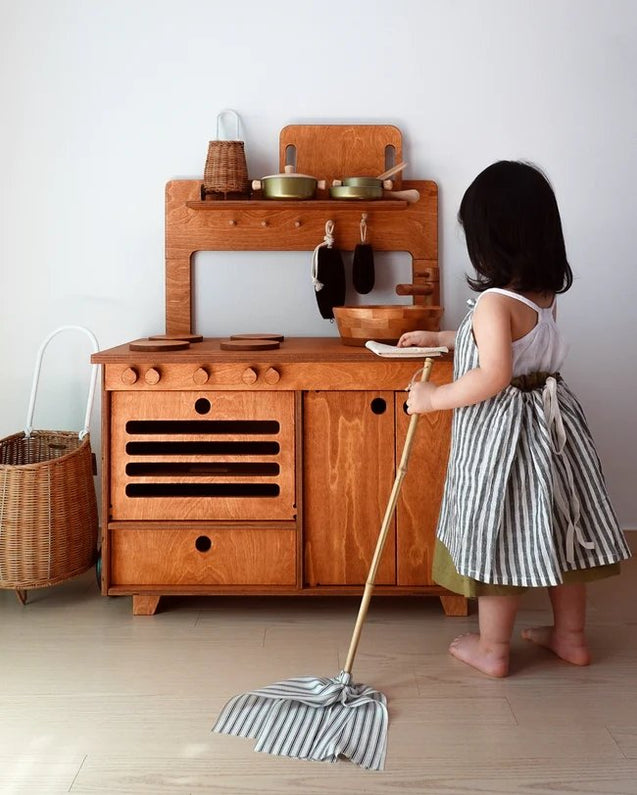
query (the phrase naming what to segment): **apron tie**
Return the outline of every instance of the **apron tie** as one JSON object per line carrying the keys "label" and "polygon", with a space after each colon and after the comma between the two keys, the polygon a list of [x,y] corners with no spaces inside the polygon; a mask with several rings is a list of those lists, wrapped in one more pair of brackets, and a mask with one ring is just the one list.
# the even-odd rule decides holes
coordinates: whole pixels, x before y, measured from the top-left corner
{"label": "apron tie", "polygon": [[[579,525],[580,515],[580,504],[575,491],[574,477],[568,457],[564,456],[563,462],[570,498],[566,493],[562,483],[556,476],[554,467],[554,497],[557,507],[567,522],[566,545],[566,556],[568,563],[575,564],[575,541],[583,547],[590,550],[595,548],[595,543],[586,540]],[[544,412],[551,440],[551,446],[554,454],[562,456],[566,442],[566,435],[557,395],[557,379],[552,375],[548,375],[542,394]]]}

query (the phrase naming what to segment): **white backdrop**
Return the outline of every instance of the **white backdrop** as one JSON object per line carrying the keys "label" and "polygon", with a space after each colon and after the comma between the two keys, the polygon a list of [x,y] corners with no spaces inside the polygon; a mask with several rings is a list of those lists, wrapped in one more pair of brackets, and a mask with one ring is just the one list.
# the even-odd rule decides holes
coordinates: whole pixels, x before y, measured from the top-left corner
{"label": "white backdrop", "polygon": [[[459,323],[468,295],[463,274],[469,266],[455,214],[464,189],[480,170],[498,158],[521,158],[537,162],[550,176],[560,203],[575,286],[560,302],[561,321],[573,345],[565,375],[585,404],[623,527],[637,529],[637,426],[634,403],[637,386],[637,357],[634,339],[634,197],[637,168],[636,136],[637,6],[632,0],[330,0],[307,2],[246,0],[233,4],[211,0],[0,0],[0,171],[1,363],[0,435],[16,432],[24,423],[34,357],[40,341],[56,326],[71,323],[90,326],[103,348],[164,330],[163,189],[169,178],[202,176],[208,140],[215,137],[217,111],[234,107],[241,115],[251,178],[278,171],[278,134],[289,123],[394,123],[403,131],[407,177],[436,180],[440,189],[440,254],[446,327]],[[195,267],[197,329],[209,334],[261,329],[308,335],[335,334],[334,326],[318,317],[309,288],[309,255],[204,255],[197,256]],[[35,418],[38,427],[78,428],[83,415],[88,349],[85,339],[66,336],[51,344]],[[379,264],[384,287],[391,286],[406,264],[390,259]],[[99,448],[99,405],[92,420],[93,447]],[[391,289],[369,299],[391,299]]]}

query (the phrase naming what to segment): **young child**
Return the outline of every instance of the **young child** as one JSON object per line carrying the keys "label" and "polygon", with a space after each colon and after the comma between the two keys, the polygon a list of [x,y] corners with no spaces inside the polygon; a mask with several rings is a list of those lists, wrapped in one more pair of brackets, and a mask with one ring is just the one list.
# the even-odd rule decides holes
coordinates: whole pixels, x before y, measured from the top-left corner
{"label": "young child", "polygon": [[478,600],[479,633],[459,636],[450,645],[450,654],[492,677],[508,675],[510,640],[521,594],[529,587],[548,586],[554,619],[553,626],[524,629],[522,637],[548,648],[564,660],[580,666],[591,662],[585,634],[586,582],[619,573],[619,562],[631,555],[608,498],[600,463],[580,404],[559,374],[568,348],[556,324],[556,293],[566,292],[572,284],[572,273],[567,261],[559,211],[552,188],[541,172],[526,163],[503,161],[487,167],[466,190],[458,214],[465,233],[468,254],[477,274],[468,284],[480,295],[456,332],[412,331],[401,336],[399,346],[438,346],[455,347],[454,382],[444,385],[416,382],[410,387],[407,405],[409,414],[453,409],[452,440],[445,490],[439,519],[433,569],[434,581],[450,590]]}

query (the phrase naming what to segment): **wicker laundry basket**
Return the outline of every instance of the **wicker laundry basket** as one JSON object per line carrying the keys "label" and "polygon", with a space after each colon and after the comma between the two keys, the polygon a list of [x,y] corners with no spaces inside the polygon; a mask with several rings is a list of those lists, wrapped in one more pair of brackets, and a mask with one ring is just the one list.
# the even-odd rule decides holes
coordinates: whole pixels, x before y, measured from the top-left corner
{"label": "wicker laundry basket", "polygon": [[50,340],[63,330],[79,330],[90,336],[94,353],[99,348],[93,333],[81,326],[64,326],[51,333],[41,345],[37,356],[25,430],[0,440],[0,588],[15,590],[21,602],[25,603],[27,590],[56,584],[88,570],[96,562],[97,552],[98,518],[94,479],[94,467],[88,430],[96,383],[98,365],[93,365],[84,424],[80,432],[32,429],[32,420],[43,353]]}
{"label": "wicker laundry basket", "polygon": [[243,140],[225,140],[220,138],[220,121],[224,114],[231,114],[235,117],[236,129],[236,138],[239,139],[239,115],[234,111],[229,109],[220,112],[217,117],[217,140],[209,141],[207,156],[205,165],[202,189],[202,199],[209,195],[222,197],[235,196],[240,197],[249,195],[250,187]]}

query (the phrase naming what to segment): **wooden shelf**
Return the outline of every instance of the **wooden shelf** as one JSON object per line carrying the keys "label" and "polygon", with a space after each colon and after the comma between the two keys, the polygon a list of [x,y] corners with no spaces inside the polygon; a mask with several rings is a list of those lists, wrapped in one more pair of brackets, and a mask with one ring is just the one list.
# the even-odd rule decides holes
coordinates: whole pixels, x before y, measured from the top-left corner
{"label": "wooden shelf", "polygon": [[343,209],[347,207],[363,211],[371,209],[382,210],[403,210],[408,206],[408,202],[399,199],[355,200],[318,199],[308,200],[256,200],[247,199],[243,200],[212,200],[186,201],[185,205],[190,209],[197,210],[254,209],[280,210],[285,209]]}
{"label": "wooden shelf", "polygon": [[405,251],[412,257],[412,285],[432,287],[413,296],[414,303],[439,305],[437,187],[434,182],[423,180],[402,181],[402,189],[416,189],[421,198],[413,204],[401,199],[355,200],[320,199],[298,200],[248,199],[201,199],[202,180],[171,180],[166,187],[165,241],[166,263],[166,334],[192,333],[192,255],[199,251],[313,251],[324,235],[326,220],[331,219],[336,225],[336,245],[343,251],[353,251],[360,240],[360,213],[368,213],[371,223],[371,242],[375,251]]}

